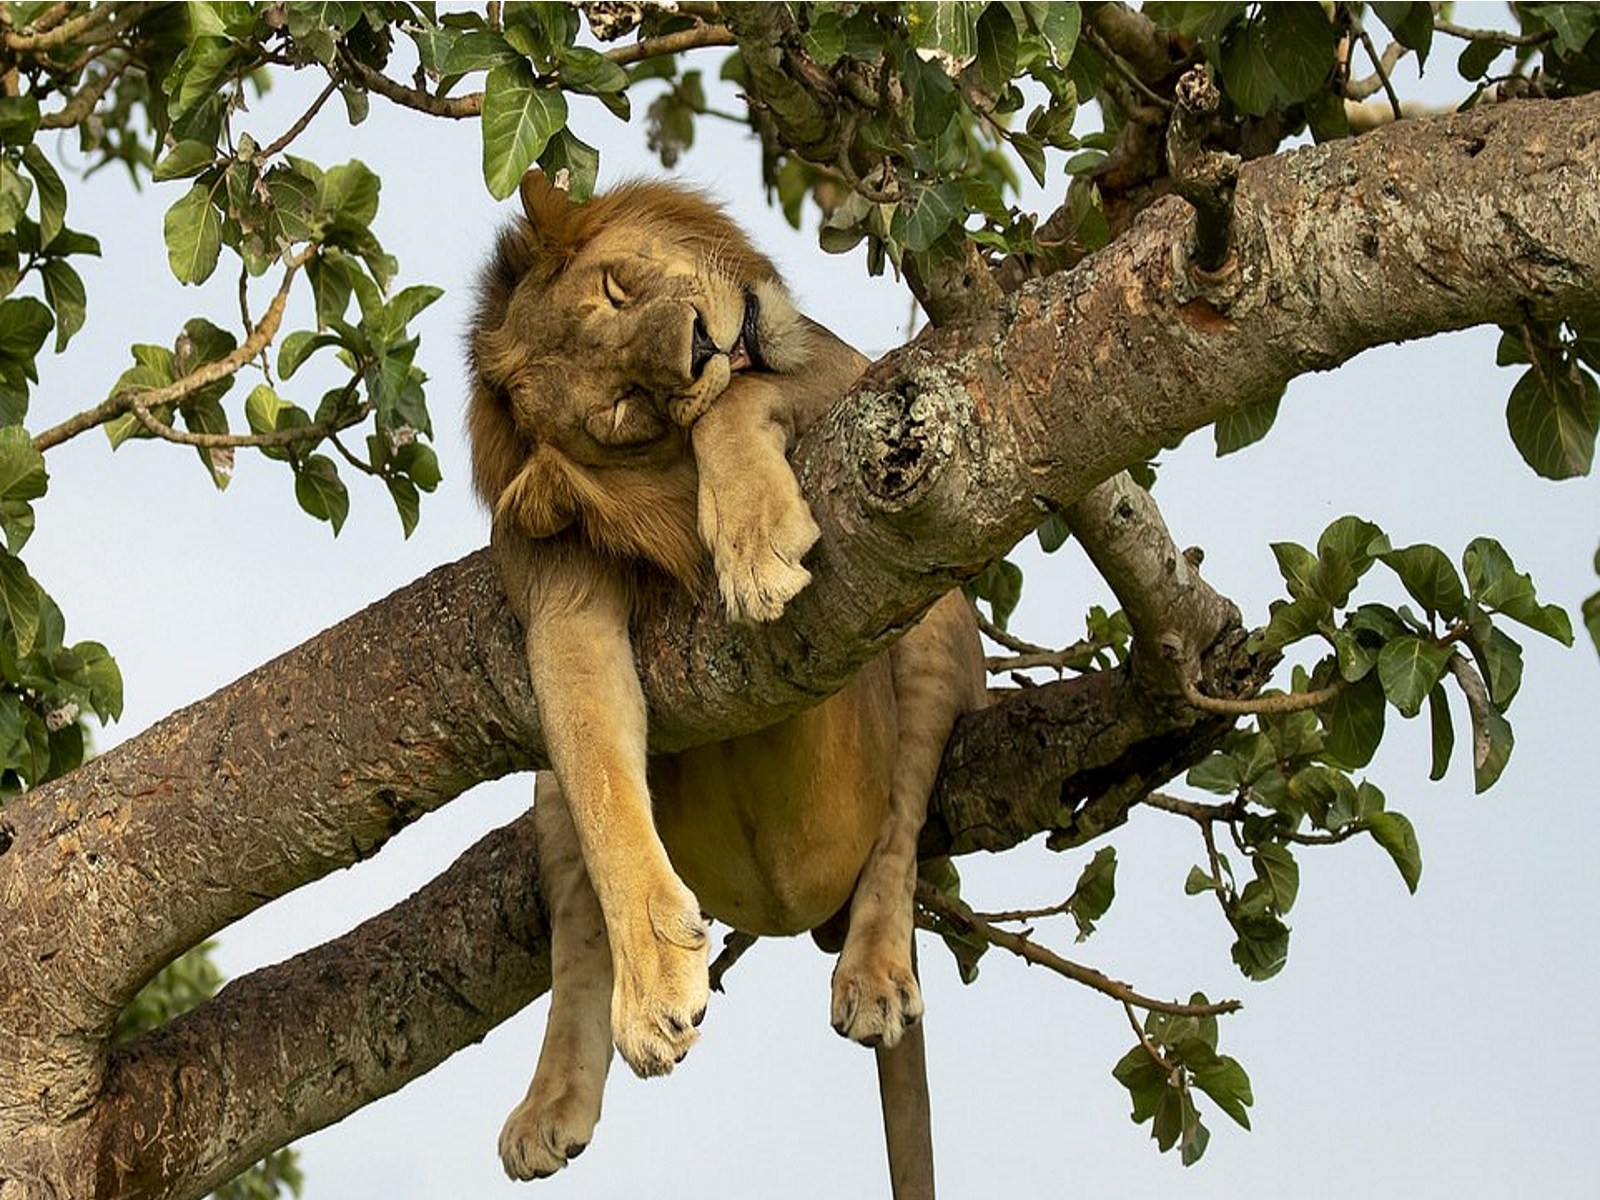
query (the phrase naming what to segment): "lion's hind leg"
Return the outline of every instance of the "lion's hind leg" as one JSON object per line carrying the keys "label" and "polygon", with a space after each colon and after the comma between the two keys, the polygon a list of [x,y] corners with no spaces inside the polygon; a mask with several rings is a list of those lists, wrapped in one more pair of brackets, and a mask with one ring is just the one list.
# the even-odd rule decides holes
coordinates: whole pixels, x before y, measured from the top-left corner
{"label": "lion's hind leg", "polygon": [[509,1116],[500,1134],[499,1151],[507,1174],[520,1180],[553,1175],[586,1147],[601,1113],[602,1093],[612,1054],[610,1012],[613,978],[611,955],[601,909],[589,880],[571,817],[554,774],[541,772],[537,783],[535,810],[540,877],[551,920],[552,987],[549,1015],[536,1071],[524,1099]]}
{"label": "lion's hind leg", "polygon": [[917,863],[917,843],[945,745],[956,718],[983,702],[983,664],[969,602],[959,592],[946,595],[890,652],[897,717],[896,756],[888,812],[859,878],[851,903],[848,933],[833,976],[831,1021],[838,1033],[869,1046],[893,1047],[922,1014],[923,1003],[913,964],[913,900]]}

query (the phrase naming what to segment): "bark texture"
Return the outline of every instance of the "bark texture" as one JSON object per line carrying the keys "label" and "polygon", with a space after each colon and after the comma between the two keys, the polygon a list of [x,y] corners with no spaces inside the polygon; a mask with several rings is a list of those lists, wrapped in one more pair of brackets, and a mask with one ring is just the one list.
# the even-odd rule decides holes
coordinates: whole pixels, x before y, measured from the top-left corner
{"label": "bark texture", "polygon": [[[376,851],[397,828],[477,782],[538,763],[540,738],[515,629],[482,553],[436,572],[60,781],[7,804],[0,835],[0,1197],[199,1195],[264,1152],[402,1085],[503,1019],[546,985],[544,936],[521,823],[490,837],[414,900],[295,962],[241,979],[192,1016],[115,1052],[106,1039],[119,1007],[167,959],[258,904]],[[1500,106],[1259,161],[1242,169],[1235,202],[1233,269],[1199,283],[1188,267],[1193,214],[1176,198],[1158,204],[1103,253],[888,356],[797,452],[798,468],[823,530],[810,587],[772,628],[729,628],[710,592],[667,608],[637,635],[656,744],[663,749],[755,728],[815,701],[886,645],[949,586],[973,575],[1056,506],[1110,547],[1148,526],[1114,494],[1073,510],[1100,482],[1188,432],[1372,346],[1480,323],[1569,310],[1600,295],[1600,97]],[[1125,672],[1024,692],[964,724],[951,747],[929,838],[946,850],[1006,845],[1043,829],[1076,844],[1114,825],[1148,785],[1204,750],[1216,727],[1172,698],[1168,670],[1198,675],[1216,696],[1251,690],[1260,670],[1228,632],[1226,605],[1197,586],[1168,542],[1156,536],[1145,551],[1124,547],[1107,571],[1138,624],[1137,595],[1158,596],[1142,639],[1172,651]]]}

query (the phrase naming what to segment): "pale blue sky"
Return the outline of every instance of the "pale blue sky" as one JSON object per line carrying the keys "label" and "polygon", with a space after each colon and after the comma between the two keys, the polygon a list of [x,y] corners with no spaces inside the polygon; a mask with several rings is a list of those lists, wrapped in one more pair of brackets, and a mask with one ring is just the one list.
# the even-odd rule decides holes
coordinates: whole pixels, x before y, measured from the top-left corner
{"label": "pale blue sky", "polygon": [[[1419,895],[1410,898],[1385,854],[1364,840],[1304,855],[1289,967],[1267,985],[1245,982],[1228,962],[1229,932],[1211,903],[1181,890],[1200,843],[1185,823],[1149,813],[1119,836],[1118,900],[1089,944],[1052,930],[1054,945],[1150,992],[1241,996],[1246,1011],[1223,1022],[1221,1047],[1249,1069],[1257,1100],[1250,1134],[1210,1109],[1211,1149],[1195,1169],[1156,1152],[1109,1071],[1133,1040],[1119,1008],[1097,995],[990,953],[975,987],[962,987],[938,944],[923,944],[939,1173],[944,1196],[1307,1197],[1593,1196],[1598,1051],[1581,1018],[1600,981],[1596,944],[1600,664],[1586,642],[1569,652],[1528,634],[1526,683],[1511,712],[1518,748],[1496,789],[1474,798],[1463,745],[1445,782],[1428,784],[1425,730],[1398,720],[1370,775],[1417,825],[1425,866]],[[385,180],[376,232],[401,261],[401,282],[438,282],[448,293],[419,323],[445,482],[408,543],[382,490],[354,480],[352,514],[340,539],[296,510],[286,470],[245,455],[230,490],[219,496],[189,451],[137,443],[112,454],[97,433],[54,450],[29,565],[66,611],[71,636],[108,643],[127,678],[128,713],[101,741],[118,741],[435,566],[483,544],[486,523],[470,498],[460,426],[462,341],[474,273],[503,215],[480,183],[476,124],[431,121],[375,103],[369,123],[351,132],[332,104],[295,149],[324,163],[360,156]],[[544,1018],[541,1002],[422,1081],[302,1144],[308,1200],[350,1197],[886,1196],[870,1054],[839,1039],[827,1025],[829,961],[802,940],[758,945],[734,971],[688,1061],[669,1079],[642,1083],[618,1067],[593,1148],[556,1180],[517,1186],[501,1176],[494,1137],[531,1073]],[[1397,543],[1433,541],[1453,556],[1477,533],[1498,535],[1547,598],[1575,608],[1597,585],[1590,564],[1600,532],[1600,484],[1542,482],[1522,465],[1503,430],[1510,373],[1493,367],[1493,333],[1479,332],[1373,352],[1336,372],[1296,381],[1268,442],[1219,462],[1205,432],[1165,459],[1157,495],[1180,543],[1205,546],[1207,577],[1258,621],[1280,589],[1268,542],[1313,542],[1326,522],[1348,511],[1379,521]],[[101,236],[106,257],[86,270],[90,321],[65,360],[45,363],[31,418],[38,429],[103,398],[138,340],[169,343],[187,316],[237,319],[231,270],[200,290],[178,288],[167,272],[159,218],[184,185],[132,190],[111,171],[74,193],[68,223]],[[271,906],[225,933],[219,962],[236,974],[336,934],[407,893],[528,802],[529,779],[484,786],[404,834],[377,859]],[[721,193],[785,270],[808,312],[873,354],[901,342],[910,300],[893,280],[867,280],[857,256],[829,260],[761,203],[755,146],[708,121],[682,172]],[[1027,597],[1014,625],[1035,641],[1068,642],[1104,589],[1070,551],[1050,562],[1029,551]],[[1032,846],[999,859],[963,861],[969,895],[988,907],[1059,900],[1091,851],[1057,857]],[[603,181],[654,171],[639,131],[577,103],[574,127],[603,150]],[[237,126],[267,143],[294,118],[286,96],[261,104]],[[311,407],[321,389],[297,378],[286,390]]]}

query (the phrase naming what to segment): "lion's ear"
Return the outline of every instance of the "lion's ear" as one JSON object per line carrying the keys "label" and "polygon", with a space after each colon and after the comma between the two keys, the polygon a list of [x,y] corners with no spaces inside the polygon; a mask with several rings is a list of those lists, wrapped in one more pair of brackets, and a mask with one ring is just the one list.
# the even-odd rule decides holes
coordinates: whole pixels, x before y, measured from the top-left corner
{"label": "lion's ear", "polygon": [[519,191],[525,214],[541,240],[548,244],[561,241],[568,235],[571,221],[577,207],[572,201],[567,191],[554,185],[540,169],[534,168],[526,172],[521,181]]}

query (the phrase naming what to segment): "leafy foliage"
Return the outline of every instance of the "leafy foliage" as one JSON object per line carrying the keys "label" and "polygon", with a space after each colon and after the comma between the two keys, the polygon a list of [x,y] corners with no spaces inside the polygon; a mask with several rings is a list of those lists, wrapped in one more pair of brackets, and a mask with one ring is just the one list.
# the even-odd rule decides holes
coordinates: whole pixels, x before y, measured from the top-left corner
{"label": "leafy foliage", "polygon": [[[1218,1025],[1216,1016],[1187,1016],[1151,1012],[1147,1017],[1138,1044],[1117,1063],[1112,1074],[1132,1095],[1134,1123],[1151,1122],[1151,1135],[1162,1152],[1178,1147],[1184,1165],[1192,1165],[1204,1154],[1210,1135],[1199,1114],[1195,1093],[1203,1093],[1242,1128],[1250,1129],[1248,1110],[1255,1102],[1248,1075],[1236,1059],[1217,1053]],[[1194,1007],[1208,1004],[1205,994],[1195,992],[1190,1002]]]}

